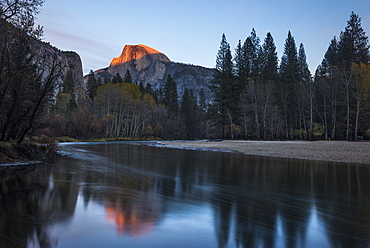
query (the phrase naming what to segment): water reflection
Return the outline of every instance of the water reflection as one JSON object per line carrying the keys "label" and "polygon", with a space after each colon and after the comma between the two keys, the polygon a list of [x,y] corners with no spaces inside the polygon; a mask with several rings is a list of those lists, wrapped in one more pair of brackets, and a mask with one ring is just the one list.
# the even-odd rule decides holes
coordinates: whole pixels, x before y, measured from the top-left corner
{"label": "water reflection", "polygon": [[[3,173],[0,177],[0,247],[24,247],[28,246],[53,247],[66,247],[71,244],[84,244],[80,236],[63,236],[55,231],[55,227],[63,225],[65,231],[81,226],[89,234],[88,239],[113,246],[124,245],[139,247],[182,247],[277,247],[370,247],[370,167],[366,166],[244,156],[239,154],[163,149],[148,146],[111,143],[107,144],[81,144],[67,145],[62,148],[72,157],[63,157],[50,169],[32,168],[14,173]],[[80,220],[79,216],[89,212],[91,203],[102,207],[92,213],[98,218]],[[93,221],[99,222],[99,215],[105,216],[98,224],[101,236],[94,235]],[[78,198],[84,203],[80,208]],[[112,230],[118,238],[112,238]]]}
{"label": "water reflection", "polygon": [[[0,194],[0,247],[25,247],[29,244],[39,247],[54,247],[57,243],[57,239],[50,236],[48,228],[55,223],[61,224],[69,222],[73,215],[78,193],[78,187],[64,180],[72,178],[69,174],[53,174],[50,167],[42,168],[37,168],[33,166],[9,171],[0,171],[0,183],[1,187]],[[54,182],[54,178],[63,179],[58,182]]]}

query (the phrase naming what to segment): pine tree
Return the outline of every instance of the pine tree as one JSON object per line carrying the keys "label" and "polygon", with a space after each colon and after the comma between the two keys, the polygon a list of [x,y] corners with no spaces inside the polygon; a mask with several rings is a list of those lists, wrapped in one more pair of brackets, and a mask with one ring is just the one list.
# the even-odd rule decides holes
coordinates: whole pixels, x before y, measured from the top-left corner
{"label": "pine tree", "polygon": [[225,34],[223,34],[222,39],[220,43],[220,47],[216,59],[216,68],[213,79],[212,84],[212,89],[214,94],[215,102],[214,107],[216,108],[214,113],[218,113],[213,119],[214,123],[217,128],[221,129],[221,136],[226,137],[226,131],[230,130],[230,134],[232,137],[232,125],[237,116],[238,102],[238,96],[240,92],[235,90],[236,86],[234,77],[233,72],[233,65],[231,52],[229,43],[227,41]]}
{"label": "pine tree", "polygon": [[261,73],[263,60],[263,50],[260,44],[260,40],[257,36],[256,32],[253,28],[250,35],[241,47],[240,40],[236,50],[235,61],[235,70],[238,80],[245,83],[249,80],[256,81],[259,77]]}
{"label": "pine tree", "polygon": [[284,83],[293,84],[298,82],[299,74],[299,68],[298,63],[297,50],[294,38],[291,34],[290,30],[288,33],[284,48],[284,53],[281,60],[280,69],[280,73],[282,80]]}
{"label": "pine tree", "polygon": [[245,84],[249,81],[256,81],[261,74],[263,59],[263,51],[260,45],[260,40],[258,36],[257,38],[256,32],[253,28],[250,35],[251,36],[247,37],[242,47],[240,40],[237,46],[235,54],[235,74],[239,89],[239,93],[240,92],[245,90]]}
{"label": "pine tree", "polygon": [[334,36],[330,43],[328,48],[326,52],[325,53],[324,58],[321,63],[318,67],[315,73],[315,78],[319,76],[320,80],[325,78],[328,79],[332,79],[336,76],[334,74],[340,63],[339,64],[338,43],[337,38]]}
{"label": "pine tree", "polygon": [[70,113],[74,110],[78,108],[78,106],[75,98],[75,94],[71,95],[71,96],[69,100],[67,108],[68,108],[68,112]]}
{"label": "pine tree", "polygon": [[300,82],[308,83],[311,79],[311,73],[310,73],[306,59],[306,55],[304,47],[304,46],[301,42],[299,49],[298,59],[299,73]]}
{"label": "pine tree", "polygon": [[352,62],[368,64],[370,60],[369,51],[369,45],[368,38],[366,34],[361,25],[361,18],[356,14],[352,12],[344,32],[341,32],[339,41],[338,45],[340,64],[341,67],[345,66],[347,70]]}
{"label": "pine tree", "polygon": [[143,96],[145,93],[147,93],[145,89],[144,85],[141,81],[139,84],[139,89]]}
{"label": "pine tree", "polygon": [[326,129],[325,137],[333,139],[356,139],[356,130],[362,116],[358,111],[359,109],[358,92],[355,67],[362,63],[369,64],[369,44],[368,39],[361,25],[361,18],[352,12],[346,26],[344,31],[340,33],[340,38],[334,37],[331,41],[320,66],[316,69],[315,80],[319,87],[318,96],[320,98],[318,106],[321,118]]}
{"label": "pine tree", "polygon": [[177,115],[178,111],[178,100],[177,87],[176,83],[173,79],[171,75],[172,74],[168,74],[167,79],[165,83],[163,88],[164,94],[164,103],[168,108],[170,113],[173,114]]}
{"label": "pine tree", "polygon": [[130,83],[132,83],[132,78],[129,70],[127,69],[124,77],[123,82]]}
{"label": "pine tree", "polygon": [[333,73],[333,67],[338,65],[339,64],[338,55],[338,43],[336,37],[334,36],[330,43],[328,48],[326,52],[325,53],[324,58],[321,63],[317,68],[315,73],[315,77],[321,77],[319,78],[326,77],[331,77]]}
{"label": "pine tree", "polygon": [[326,62],[325,66],[330,66],[339,65],[338,47],[338,42],[336,37],[334,35],[334,37],[331,41],[327,51],[326,52],[324,58]]}
{"label": "pine tree", "polygon": [[205,114],[207,109],[206,94],[204,89],[203,87],[200,91],[199,96],[199,106],[202,113]]}
{"label": "pine tree", "polygon": [[145,87],[145,91],[144,89],[145,93],[146,93],[150,95],[152,95],[153,98],[156,103],[159,103],[159,98],[158,94],[159,95],[157,91],[153,90],[152,85],[149,83],[147,83]]}
{"label": "pine tree", "polygon": [[217,72],[221,74],[220,77],[224,79],[229,79],[233,77],[233,68],[232,57],[229,43],[227,41],[226,36],[227,35],[223,34],[220,46],[220,48],[217,55],[216,62],[216,68]]}
{"label": "pine tree", "polygon": [[114,84],[118,84],[123,83],[123,80],[118,72],[117,71],[116,77],[115,75],[112,79],[112,83]]}
{"label": "pine tree", "polygon": [[274,82],[277,80],[278,74],[278,59],[277,55],[276,48],[273,37],[272,37],[271,33],[267,33],[263,46],[262,45],[263,51],[263,55],[262,70],[261,68],[262,74],[262,78],[266,81],[270,81]]}
{"label": "pine tree", "polygon": [[74,87],[75,87],[74,83],[74,79],[71,71],[68,71],[65,79],[63,85],[62,89],[62,93],[70,94],[69,95],[69,101],[67,105],[67,107],[68,113],[69,113],[78,107],[76,101],[76,97]]}
{"label": "pine tree", "polygon": [[244,89],[247,78],[247,67],[246,62],[243,51],[241,41],[239,40],[235,53],[234,59],[235,65],[234,71],[239,90],[241,91]]}
{"label": "pine tree", "polygon": [[243,58],[242,60],[245,66],[244,73],[241,75],[243,78],[245,84],[248,80],[252,80],[252,71],[253,65],[255,58],[255,48],[253,43],[249,36],[245,41],[242,48],[242,52]]}
{"label": "pine tree", "polygon": [[315,74],[315,82],[318,86],[318,107],[320,110],[321,115],[323,120],[323,124],[326,128],[325,137],[328,139],[337,139],[337,132],[338,108],[340,97],[339,91],[340,87],[339,82],[337,78],[337,71],[339,63],[338,44],[337,38],[334,36],[330,43],[328,48],[321,63],[318,67]]}
{"label": "pine tree", "polygon": [[286,132],[287,138],[291,138],[291,130],[298,128],[298,113],[297,104],[298,100],[297,95],[297,85],[299,82],[299,67],[298,63],[297,50],[294,38],[289,30],[285,44],[284,49],[284,53],[281,60],[280,69],[280,93],[284,111],[286,128]]}
{"label": "pine tree", "polygon": [[65,79],[63,85],[62,92],[65,93],[70,93],[74,92],[74,86],[75,88],[73,75],[71,71],[68,71]]}
{"label": "pine tree", "polygon": [[258,37],[254,28],[253,27],[251,33],[249,37],[251,40],[253,44],[254,48],[255,46],[256,51],[260,45],[260,38]]}
{"label": "pine tree", "polygon": [[200,124],[199,113],[199,109],[196,98],[195,97],[193,91],[189,91],[188,89],[185,89],[181,102],[180,114],[184,124],[185,134],[185,138],[188,139],[192,139],[196,137],[198,132]]}
{"label": "pine tree", "polygon": [[255,81],[257,81],[261,73],[263,57],[262,48],[260,44],[260,39],[257,35],[255,29],[253,28],[251,32],[250,39],[253,45],[253,52],[251,73],[252,79]]}
{"label": "pine tree", "polygon": [[[353,86],[354,82],[353,63],[361,63],[368,64],[370,60],[369,49],[369,45],[368,38],[365,33],[365,32],[361,26],[361,18],[356,14],[352,12],[344,32],[341,32],[340,37],[338,44],[338,52],[339,60],[338,71],[339,77],[343,85],[345,90],[346,114],[346,140],[350,140],[351,124],[353,117],[351,117],[351,107],[352,98],[351,93]],[[355,139],[358,137],[352,137]]]}
{"label": "pine tree", "polygon": [[298,58],[299,74],[298,97],[299,119],[299,126],[300,130],[304,130],[305,133],[299,132],[301,138],[307,138],[306,135],[307,131],[307,127],[306,123],[308,122],[309,126],[308,131],[308,137],[311,141],[313,138],[313,125],[315,93],[316,85],[311,79],[311,74],[308,68],[308,65],[306,59],[306,55],[304,46],[301,42],[299,49]]}
{"label": "pine tree", "polygon": [[[98,82],[95,77],[94,72],[91,70],[88,76],[87,89],[89,97],[89,98],[93,100],[95,97],[96,96],[98,87],[100,86]],[[101,80],[100,81],[101,83]]]}
{"label": "pine tree", "polygon": [[110,81],[108,77],[104,77],[103,84],[107,84],[111,82]]}

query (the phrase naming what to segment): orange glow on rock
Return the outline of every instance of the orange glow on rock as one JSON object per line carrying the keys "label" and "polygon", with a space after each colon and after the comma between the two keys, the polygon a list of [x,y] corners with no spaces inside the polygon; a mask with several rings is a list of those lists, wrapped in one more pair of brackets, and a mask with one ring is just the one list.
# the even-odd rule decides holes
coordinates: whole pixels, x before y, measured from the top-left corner
{"label": "orange glow on rock", "polygon": [[157,50],[141,44],[137,45],[125,45],[121,55],[118,57],[113,59],[111,62],[110,66],[114,66],[122,64],[130,61],[137,60],[145,56],[153,54],[160,54],[165,56],[168,60],[169,63],[171,61],[162,53]]}

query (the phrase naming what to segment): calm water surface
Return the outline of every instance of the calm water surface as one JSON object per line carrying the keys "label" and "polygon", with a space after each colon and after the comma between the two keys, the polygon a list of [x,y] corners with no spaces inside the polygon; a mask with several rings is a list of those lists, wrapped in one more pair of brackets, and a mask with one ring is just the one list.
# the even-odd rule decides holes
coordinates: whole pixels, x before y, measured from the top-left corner
{"label": "calm water surface", "polygon": [[54,165],[43,167],[30,167],[19,169],[15,172],[0,171],[0,247],[203,247],[358,247],[370,247],[370,166],[255,157],[220,152],[165,149],[133,143],[117,143],[62,144],[61,149],[70,156],[58,158]]}

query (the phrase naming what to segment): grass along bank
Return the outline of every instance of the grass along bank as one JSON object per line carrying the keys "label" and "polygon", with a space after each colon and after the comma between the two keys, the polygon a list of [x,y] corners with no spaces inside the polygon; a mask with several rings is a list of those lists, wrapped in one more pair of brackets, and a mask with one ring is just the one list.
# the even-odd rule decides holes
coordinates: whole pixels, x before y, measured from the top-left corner
{"label": "grass along bank", "polygon": [[14,142],[0,142],[0,165],[9,165],[21,163],[40,162],[46,162],[51,160],[53,156],[57,155],[57,144],[53,142],[51,143],[41,143],[26,141],[19,145]]}

